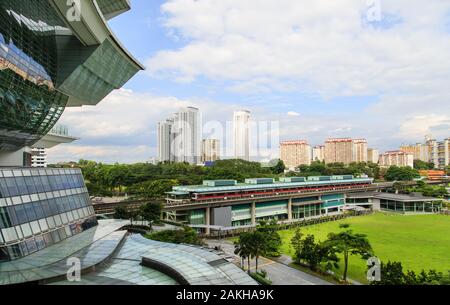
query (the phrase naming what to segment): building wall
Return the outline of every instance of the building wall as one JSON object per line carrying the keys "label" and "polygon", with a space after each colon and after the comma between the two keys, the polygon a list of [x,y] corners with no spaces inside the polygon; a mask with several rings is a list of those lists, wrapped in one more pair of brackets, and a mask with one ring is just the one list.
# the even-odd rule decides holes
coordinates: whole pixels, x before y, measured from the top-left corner
{"label": "building wall", "polygon": [[371,162],[376,164],[379,163],[379,159],[380,155],[379,151],[377,149],[373,149],[369,148],[368,151],[368,162]]}
{"label": "building wall", "polygon": [[356,162],[367,162],[368,160],[368,144],[366,139],[356,139],[353,141],[354,147],[354,156],[353,161]]}
{"label": "building wall", "polygon": [[414,155],[400,151],[390,151],[392,152],[387,152],[381,155],[380,156],[380,166],[385,167],[395,166],[404,167],[408,166],[413,168],[414,166]]}
{"label": "building wall", "polygon": [[428,150],[428,146],[424,144],[418,143],[414,145],[407,145],[401,146],[400,150],[413,155],[415,160],[420,160],[425,162],[429,162],[430,160]]}
{"label": "building wall", "polygon": [[95,215],[80,169],[37,169],[25,168],[10,169],[2,168],[0,172],[0,259],[7,260],[20,258],[49,246],[97,225]]}
{"label": "building wall", "polygon": [[31,167],[38,168],[46,168],[47,166],[47,149],[43,148],[32,148],[31,151]]}
{"label": "building wall", "polygon": [[287,141],[281,143],[280,148],[280,157],[283,162],[288,169],[293,170],[300,165],[311,165],[311,148],[309,144],[305,141]]}
{"label": "building wall", "polygon": [[245,160],[250,161],[250,111],[238,111],[234,113],[233,121],[234,149],[234,157],[237,159],[241,159]]}
{"label": "building wall", "polygon": [[325,159],[325,146],[315,146],[313,149],[312,157],[312,161],[318,161],[323,162]]}
{"label": "building wall", "polygon": [[175,162],[186,162],[192,164],[199,164],[201,156],[201,144],[202,130],[201,115],[199,109],[192,107],[187,107],[174,114],[173,137],[173,144],[172,148]]}
{"label": "building wall", "polygon": [[216,161],[220,159],[220,141],[216,139],[204,139],[202,142],[202,155],[201,162],[205,163],[206,162],[212,162]]}
{"label": "building wall", "polygon": [[330,139],[326,141],[325,146],[325,161],[327,164],[332,163],[337,163],[337,162],[346,164],[350,164],[354,159],[354,144],[352,139],[346,138],[340,139]]}
{"label": "building wall", "polygon": [[160,122],[158,125],[158,137],[157,141],[158,149],[158,162],[174,162],[174,157],[172,149],[173,141],[173,120],[169,119],[164,122]]}

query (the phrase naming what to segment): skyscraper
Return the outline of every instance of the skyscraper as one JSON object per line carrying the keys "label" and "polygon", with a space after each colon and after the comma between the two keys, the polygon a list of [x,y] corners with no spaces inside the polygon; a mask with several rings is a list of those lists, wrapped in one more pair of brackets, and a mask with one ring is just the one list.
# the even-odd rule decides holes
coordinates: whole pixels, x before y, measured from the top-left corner
{"label": "skyscraper", "polygon": [[174,126],[174,152],[175,162],[186,162],[192,164],[196,164],[200,163],[202,130],[201,129],[201,115],[198,108],[192,107],[188,107],[175,113]]}
{"label": "skyscraper", "polygon": [[241,111],[234,112],[233,124],[234,138],[234,157],[237,159],[241,159],[245,160],[250,161],[250,131],[249,127],[250,119],[250,111],[243,110]]}
{"label": "skyscraper", "polygon": [[174,156],[172,151],[173,147],[172,148],[173,135],[172,131],[174,122],[173,119],[167,119],[166,121],[158,123],[158,135],[157,139],[158,143],[158,162],[174,162]]}

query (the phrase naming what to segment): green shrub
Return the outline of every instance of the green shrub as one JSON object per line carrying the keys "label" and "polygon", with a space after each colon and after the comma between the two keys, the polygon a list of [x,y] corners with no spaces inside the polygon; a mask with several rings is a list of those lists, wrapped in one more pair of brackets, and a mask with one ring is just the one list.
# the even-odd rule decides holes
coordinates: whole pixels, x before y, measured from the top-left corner
{"label": "green shrub", "polygon": [[272,281],[262,276],[260,272],[256,272],[258,273],[251,273],[250,276],[256,281],[262,285],[267,286],[272,285]]}

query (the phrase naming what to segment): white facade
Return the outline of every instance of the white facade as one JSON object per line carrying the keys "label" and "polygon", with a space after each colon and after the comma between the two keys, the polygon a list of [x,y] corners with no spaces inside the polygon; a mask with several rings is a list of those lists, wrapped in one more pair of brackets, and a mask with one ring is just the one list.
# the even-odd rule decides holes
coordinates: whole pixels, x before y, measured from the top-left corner
{"label": "white facade", "polygon": [[47,149],[43,148],[32,148],[31,151],[31,167],[38,168],[46,168],[47,166]]}
{"label": "white facade", "polygon": [[173,134],[172,131],[174,122],[171,118],[163,122],[158,123],[158,137],[157,141],[158,149],[158,162],[174,162],[174,157],[172,151]]}
{"label": "white facade", "polygon": [[173,137],[173,144],[172,149],[175,162],[186,162],[192,164],[200,164],[202,130],[201,115],[199,109],[192,107],[187,107],[174,114]]}
{"label": "white facade", "polygon": [[315,146],[312,151],[312,161],[318,161],[323,162],[325,159],[325,146]]}
{"label": "white facade", "polygon": [[234,157],[237,159],[241,159],[245,160],[250,161],[250,129],[249,125],[250,121],[250,111],[242,110],[244,111],[238,111],[234,113],[233,123],[234,139]]}

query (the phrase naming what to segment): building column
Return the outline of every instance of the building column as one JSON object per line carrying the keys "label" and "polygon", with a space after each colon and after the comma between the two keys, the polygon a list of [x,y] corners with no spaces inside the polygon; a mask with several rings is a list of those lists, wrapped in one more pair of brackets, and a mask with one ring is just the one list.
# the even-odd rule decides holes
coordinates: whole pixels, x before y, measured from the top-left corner
{"label": "building column", "polygon": [[251,219],[252,225],[256,226],[256,202],[252,202],[251,209]]}
{"label": "building column", "polygon": [[205,220],[207,228],[206,229],[206,235],[210,235],[211,231],[209,227],[211,225],[210,220],[210,207],[207,207],[205,210]]}
{"label": "building column", "polygon": [[292,198],[289,198],[288,203],[288,221],[292,221]]}

